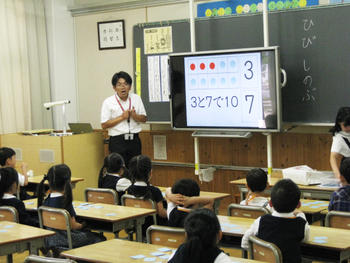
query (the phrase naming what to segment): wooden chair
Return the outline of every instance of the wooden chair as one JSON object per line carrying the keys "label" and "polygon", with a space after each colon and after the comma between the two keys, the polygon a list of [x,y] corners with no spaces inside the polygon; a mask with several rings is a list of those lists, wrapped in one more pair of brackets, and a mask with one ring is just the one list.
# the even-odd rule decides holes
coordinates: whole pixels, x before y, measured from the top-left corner
{"label": "wooden chair", "polygon": [[243,205],[237,204],[230,204],[228,207],[228,216],[242,217],[251,218],[257,218],[263,215],[271,213],[269,211],[269,210],[264,207],[254,206]]}
{"label": "wooden chair", "polygon": [[273,263],[283,263],[282,256],[280,249],[275,245],[273,243],[267,242],[258,238],[254,236],[250,236],[249,239],[249,250],[250,258],[255,260]]}
{"label": "wooden chair", "polygon": [[325,220],[325,226],[327,227],[331,227],[345,229],[350,229],[350,212],[335,211],[331,211],[327,213]]}
{"label": "wooden chair", "polygon": [[116,191],[112,189],[104,188],[86,188],[85,191],[85,201],[87,202],[91,202],[109,204],[118,205],[118,196]]}
{"label": "wooden chair", "polygon": [[178,248],[185,240],[185,231],[183,228],[169,227],[165,226],[151,225],[152,226],[148,227],[146,233],[147,243],[165,246],[167,247]]}
{"label": "wooden chair", "polygon": [[9,206],[1,206],[0,209],[0,221],[9,221],[19,223],[19,218],[18,213],[16,209],[16,208]]}
{"label": "wooden chair", "polygon": [[66,259],[56,258],[46,257],[34,255],[30,255],[25,259],[24,263],[76,263],[76,261],[70,259]]}
{"label": "wooden chair", "polygon": [[[133,196],[128,194],[124,194],[121,198],[121,204],[124,206],[140,208],[144,208],[153,209],[158,210],[154,201],[150,199],[145,199]],[[153,221],[156,226],[157,224],[157,219],[156,214],[153,214]]]}
{"label": "wooden chair", "polygon": [[71,217],[68,211],[64,209],[55,208],[43,206],[38,207],[39,223],[41,228],[47,227],[50,228],[54,230],[63,230],[67,232],[68,248],[66,249],[72,249],[73,247],[71,235]]}

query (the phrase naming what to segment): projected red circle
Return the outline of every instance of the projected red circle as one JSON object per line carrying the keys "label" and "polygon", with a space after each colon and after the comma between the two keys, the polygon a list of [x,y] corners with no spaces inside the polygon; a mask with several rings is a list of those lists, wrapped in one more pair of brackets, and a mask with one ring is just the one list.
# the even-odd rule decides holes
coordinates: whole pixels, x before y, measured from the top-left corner
{"label": "projected red circle", "polygon": [[205,69],[205,64],[203,63],[200,64],[200,69],[203,70]]}
{"label": "projected red circle", "polygon": [[209,67],[210,65],[210,69],[213,69],[211,70],[215,69],[215,63],[211,62],[213,63],[210,63]]}
{"label": "projected red circle", "polygon": [[195,70],[195,64],[192,63],[190,66],[191,71],[192,70]]}

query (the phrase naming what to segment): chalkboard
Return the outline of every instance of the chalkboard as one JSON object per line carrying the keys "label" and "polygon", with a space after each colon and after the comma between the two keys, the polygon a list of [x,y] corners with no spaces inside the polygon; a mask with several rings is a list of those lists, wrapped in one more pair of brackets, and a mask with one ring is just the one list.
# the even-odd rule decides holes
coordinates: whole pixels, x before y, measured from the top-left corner
{"label": "chalkboard", "polygon": [[[276,45],[280,46],[282,68],[286,70],[288,79],[287,86],[282,89],[283,122],[306,124],[322,124],[333,123],[339,106],[350,105],[350,87],[346,84],[350,83],[350,54],[349,50],[350,42],[350,5],[344,5],[312,8],[273,12],[269,12],[269,24],[270,46]],[[243,48],[263,46],[263,33],[262,14],[250,14],[244,15],[196,20],[196,51]],[[150,121],[170,121],[169,102],[155,103],[148,103],[148,81],[147,74],[143,74],[141,79],[142,91],[142,97]],[[189,21],[169,22],[172,27],[174,53],[190,51],[190,30]],[[161,23],[150,25],[138,25],[134,27],[134,48],[141,47],[141,70],[147,73],[147,57],[143,51],[143,27],[160,27]]]}

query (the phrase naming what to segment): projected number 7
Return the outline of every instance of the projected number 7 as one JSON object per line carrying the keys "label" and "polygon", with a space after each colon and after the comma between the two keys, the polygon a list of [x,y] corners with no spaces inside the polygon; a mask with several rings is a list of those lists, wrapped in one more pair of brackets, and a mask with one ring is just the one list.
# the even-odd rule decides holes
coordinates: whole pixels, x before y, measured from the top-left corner
{"label": "projected number 7", "polygon": [[249,104],[250,101],[249,112],[250,115],[251,111],[253,104],[254,99],[254,95],[245,95],[245,102],[246,100]]}

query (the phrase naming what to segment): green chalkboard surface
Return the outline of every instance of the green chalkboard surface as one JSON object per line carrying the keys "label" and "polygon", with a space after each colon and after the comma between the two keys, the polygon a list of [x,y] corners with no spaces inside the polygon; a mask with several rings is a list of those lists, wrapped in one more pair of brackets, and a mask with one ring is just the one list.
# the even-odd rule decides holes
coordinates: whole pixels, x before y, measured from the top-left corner
{"label": "green chalkboard surface", "polygon": [[[287,86],[282,89],[282,100],[283,122],[306,124],[325,124],[334,122],[335,116],[339,107],[350,104],[350,64],[350,5],[345,5],[332,6],[273,12],[269,12],[269,26],[270,46],[280,46],[281,56],[281,67],[287,71]],[[244,15],[196,20],[196,51],[231,49],[263,46],[263,31],[262,14]],[[143,29],[149,27],[172,26],[173,48],[174,53],[190,51],[190,28],[189,21],[184,20],[147,24],[141,24],[134,26],[134,48],[141,48],[141,71],[143,72],[141,80],[142,92],[142,98],[146,108],[148,119],[153,122],[170,122],[170,109],[169,102],[149,102],[147,67],[147,57],[144,53],[144,42]]]}

